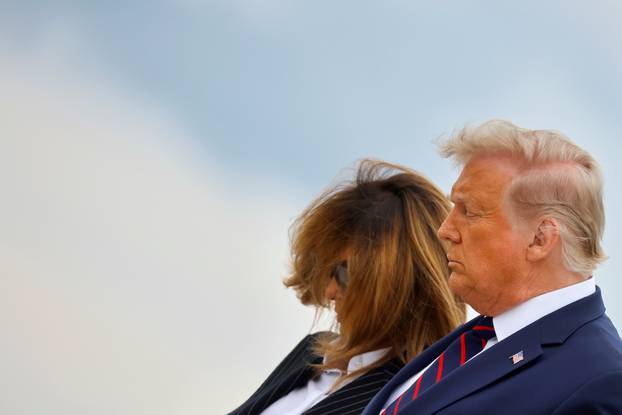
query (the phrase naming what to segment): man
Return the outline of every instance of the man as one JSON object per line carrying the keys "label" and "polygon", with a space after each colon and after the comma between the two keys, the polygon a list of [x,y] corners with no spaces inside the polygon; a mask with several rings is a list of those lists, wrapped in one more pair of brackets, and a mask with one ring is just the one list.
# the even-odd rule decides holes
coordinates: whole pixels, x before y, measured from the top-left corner
{"label": "man", "polygon": [[365,409],[364,415],[424,414],[622,414],[622,341],[604,310],[600,292],[591,273],[605,257],[600,245],[604,224],[601,175],[597,165],[590,155],[559,133],[521,129],[508,122],[493,120],[475,128],[465,129],[441,145],[441,153],[465,166],[450,194],[454,207],[438,231],[439,237],[447,242],[451,290],[482,315],[462,326],[427,349],[403,368],[374,398]]}

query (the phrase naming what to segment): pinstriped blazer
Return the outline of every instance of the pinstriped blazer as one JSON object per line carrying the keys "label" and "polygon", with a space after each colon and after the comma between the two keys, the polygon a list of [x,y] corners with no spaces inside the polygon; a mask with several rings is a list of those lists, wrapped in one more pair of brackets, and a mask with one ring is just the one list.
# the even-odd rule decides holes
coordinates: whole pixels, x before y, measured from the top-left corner
{"label": "pinstriped blazer", "polygon": [[[274,402],[295,389],[305,386],[307,382],[313,378],[315,371],[309,364],[317,364],[322,362],[322,357],[313,354],[312,349],[315,340],[320,333],[315,333],[304,338],[276,368],[253,395],[239,407],[227,415],[258,415]],[[367,404],[380,389],[399,371],[403,364],[399,359],[394,359],[379,367],[368,372],[339,389],[303,413],[303,415],[351,415],[360,414]]]}

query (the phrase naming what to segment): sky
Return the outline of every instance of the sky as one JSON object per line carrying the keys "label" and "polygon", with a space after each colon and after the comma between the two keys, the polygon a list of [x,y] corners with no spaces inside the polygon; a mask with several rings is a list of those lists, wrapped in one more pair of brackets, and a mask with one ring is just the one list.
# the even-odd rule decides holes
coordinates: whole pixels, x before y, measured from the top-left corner
{"label": "sky", "polygon": [[467,124],[503,117],[525,127],[555,129],[565,133],[599,160],[604,172],[607,221],[604,247],[610,258],[595,274],[611,318],[622,326],[621,284],[614,270],[622,267],[622,201],[617,180],[622,174],[619,134],[621,130],[622,6],[616,1],[513,2],[331,1],[186,0],[182,1],[78,2],[3,2],[0,17],[0,247],[0,323],[6,339],[0,345],[1,414],[185,414],[226,413],[246,399],[304,334],[329,324],[326,318],[313,328],[314,310],[301,306],[281,282],[288,270],[288,231],[295,217],[327,186],[348,175],[359,158],[374,157],[407,165],[422,172],[447,192],[460,171],[438,155],[433,141]]}

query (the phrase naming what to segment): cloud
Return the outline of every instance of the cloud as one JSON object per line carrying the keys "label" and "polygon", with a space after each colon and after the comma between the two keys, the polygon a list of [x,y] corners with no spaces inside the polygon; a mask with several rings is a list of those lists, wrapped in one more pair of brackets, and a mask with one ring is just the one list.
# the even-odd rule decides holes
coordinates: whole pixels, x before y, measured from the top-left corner
{"label": "cloud", "polygon": [[321,186],[342,166],[366,154],[405,163],[425,172],[447,190],[457,174],[438,158],[428,139],[463,123],[500,115],[527,127],[559,128],[588,149],[602,163],[607,185],[607,251],[611,258],[597,274],[610,313],[619,323],[622,309],[615,300],[621,286],[616,277],[621,223],[615,215],[622,205],[615,180],[620,174],[620,150],[613,138],[619,129],[619,82],[612,69],[619,60],[617,13],[608,7],[572,7],[563,16],[556,6],[544,9],[526,32],[523,21],[534,17],[529,5],[477,10],[426,8],[401,2],[380,7],[339,6],[355,25],[345,31],[339,13],[328,13],[322,4],[286,6],[255,1],[210,2],[207,6],[184,0],[180,11],[165,4],[136,5],[121,12],[105,4],[97,8],[11,5],[0,17],[0,191],[0,321],[5,341],[0,343],[1,379],[6,389],[0,401],[1,413],[183,414],[224,413],[247,396],[309,327],[312,317],[279,282],[286,271],[288,226],[312,196],[300,186]]}
{"label": "cloud", "polygon": [[[279,284],[286,271],[288,225],[303,205],[297,192],[272,179],[218,165],[200,143],[160,109],[129,95],[105,78],[92,75],[97,72],[75,67],[71,56],[79,46],[48,43],[44,51],[35,49],[23,53],[2,44],[0,57],[6,70],[0,78],[0,112],[2,120],[0,139],[0,184],[3,208],[0,217],[0,322],[6,339],[0,347],[5,392],[0,400],[1,413],[181,414],[222,413],[248,395],[290,347],[310,328],[312,312],[297,305],[294,295]],[[252,356],[253,350],[264,350],[261,360]],[[244,372],[244,381],[234,374]]]}

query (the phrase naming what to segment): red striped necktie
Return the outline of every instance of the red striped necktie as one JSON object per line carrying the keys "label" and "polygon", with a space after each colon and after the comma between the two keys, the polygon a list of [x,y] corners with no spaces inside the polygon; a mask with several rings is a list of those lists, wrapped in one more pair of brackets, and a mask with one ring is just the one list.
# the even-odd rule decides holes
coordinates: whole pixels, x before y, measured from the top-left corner
{"label": "red striped necktie", "polygon": [[416,382],[397,399],[382,412],[381,415],[394,415],[399,413],[400,406],[423,395],[425,391],[434,386],[455,369],[463,365],[470,359],[483,350],[487,342],[491,338],[496,336],[492,322],[492,317],[481,316],[471,329],[463,333],[447,347],[430,367],[418,378]]}

